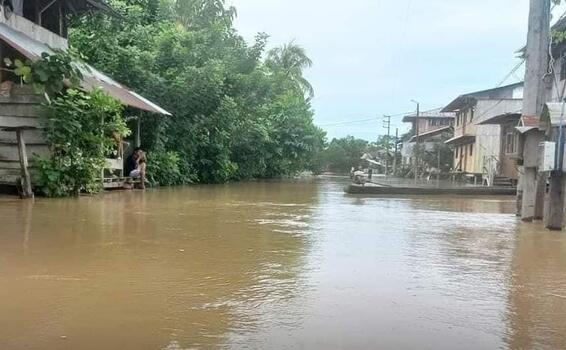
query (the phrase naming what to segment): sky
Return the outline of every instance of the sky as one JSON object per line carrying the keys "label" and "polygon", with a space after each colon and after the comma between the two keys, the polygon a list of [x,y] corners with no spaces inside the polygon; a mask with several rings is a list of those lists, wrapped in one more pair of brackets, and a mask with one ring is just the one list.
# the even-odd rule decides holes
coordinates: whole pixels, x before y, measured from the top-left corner
{"label": "sky", "polygon": [[[406,132],[410,126],[402,122],[402,114],[414,112],[416,106],[411,100],[420,101],[421,111],[444,106],[461,94],[496,87],[520,61],[516,53],[526,42],[529,0],[350,0],[346,1],[326,0],[228,0],[237,10],[236,28],[245,39],[251,42],[258,31],[270,34],[270,48],[293,40],[305,48],[315,65],[304,73],[315,88],[315,97],[312,102],[315,113],[315,123],[326,131],[329,139],[351,135],[371,141],[388,132],[383,126],[383,115],[399,115],[392,118],[392,134],[398,127],[400,133]],[[506,80],[506,84],[521,81],[524,70],[520,69]],[[562,6],[554,9],[555,18],[561,16],[566,8]]]}

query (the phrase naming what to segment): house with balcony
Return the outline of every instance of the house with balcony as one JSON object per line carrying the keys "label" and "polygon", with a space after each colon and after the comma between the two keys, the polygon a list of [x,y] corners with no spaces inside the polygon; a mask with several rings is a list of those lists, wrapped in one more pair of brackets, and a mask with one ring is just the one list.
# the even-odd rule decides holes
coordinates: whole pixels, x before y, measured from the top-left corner
{"label": "house with balcony", "polygon": [[517,125],[522,108],[523,82],[496,88],[460,95],[446,106],[441,111],[455,113],[454,136],[445,142],[454,149],[453,172],[472,182],[488,185],[511,185],[517,182],[518,174],[515,163],[518,150],[518,134],[515,129]]}
{"label": "house with balcony", "polygon": [[[109,15],[117,15],[103,0],[6,0],[0,2],[0,63],[6,58],[36,61],[40,59],[43,53],[54,53],[53,49],[68,50],[67,33],[67,22],[70,16],[84,16],[101,11]],[[26,174],[28,165],[27,154],[45,154],[49,152],[41,127],[39,116],[40,106],[45,97],[36,94],[32,88],[21,84],[20,80],[11,73],[0,71],[0,185],[18,185],[22,179],[30,176]],[[124,105],[143,112],[165,115],[170,115],[167,111],[114,80],[110,77],[85,63],[76,61],[76,65],[83,73],[82,88],[88,91],[97,88],[101,89]],[[111,179],[123,177],[123,158],[121,154],[107,161]],[[134,131],[136,145],[140,143],[139,130],[142,117],[138,117],[137,126]],[[104,181],[105,187],[121,186],[121,184]],[[102,173],[101,178],[106,178]]]}
{"label": "house with balcony", "polygon": [[[453,128],[455,116],[453,112],[442,112],[439,108],[427,111],[420,112],[418,116],[415,114],[408,115],[403,118],[403,123],[411,123],[411,132],[404,138],[401,150],[402,156],[402,163],[404,167],[409,168],[414,167],[415,155],[415,146],[418,144],[424,152],[432,153],[438,151],[438,146],[443,145],[445,141],[451,138],[453,134]],[[437,163],[428,165],[430,167],[436,167]]]}

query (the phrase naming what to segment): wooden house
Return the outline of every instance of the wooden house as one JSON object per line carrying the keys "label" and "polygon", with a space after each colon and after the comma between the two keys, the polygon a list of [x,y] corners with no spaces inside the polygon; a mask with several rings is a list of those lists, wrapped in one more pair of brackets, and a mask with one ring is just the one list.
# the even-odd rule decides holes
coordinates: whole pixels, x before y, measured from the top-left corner
{"label": "wooden house", "polygon": [[[441,112],[439,108],[419,113],[418,118],[416,114],[408,115],[403,118],[403,122],[412,124],[411,131],[411,135],[403,141],[402,152],[402,162],[404,166],[414,166],[414,148],[417,142],[423,146],[425,152],[433,152],[438,144],[442,143],[451,137],[453,133],[454,117],[454,113],[449,112],[447,113]],[[418,139],[416,135],[418,129]]]}
{"label": "wooden house", "polygon": [[[69,46],[66,38],[68,17],[72,15],[85,15],[92,11],[105,11],[112,15],[112,9],[102,0],[7,0],[0,3],[0,57],[0,63],[5,58],[38,60],[44,52],[51,53],[55,49],[66,50]],[[23,165],[28,155],[22,153],[22,145],[24,153],[35,154],[46,154],[48,150],[41,129],[41,124],[38,118],[40,105],[43,101],[43,97],[35,94],[30,87],[21,85],[18,79],[9,73],[0,74],[0,184],[18,184],[24,172]],[[127,106],[144,111],[165,115],[170,115],[167,111],[115,81],[105,74],[82,62],[74,62],[82,70],[83,76],[82,87],[87,91],[96,88],[101,89]],[[122,154],[114,159],[108,159],[108,168],[123,174]],[[138,123],[136,139],[139,144],[139,117]],[[110,187],[115,185],[107,183]]]}
{"label": "wooden house", "polygon": [[518,174],[515,166],[514,159],[518,150],[517,139],[517,133],[513,129],[517,122],[522,106],[523,83],[517,83],[506,86],[461,95],[447,105],[441,112],[452,112],[456,114],[453,137],[445,142],[454,149],[454,156],[453,171],[466,177],[475,182],[480,181],[487,185],[496,185],[511,184],[516,181]]}

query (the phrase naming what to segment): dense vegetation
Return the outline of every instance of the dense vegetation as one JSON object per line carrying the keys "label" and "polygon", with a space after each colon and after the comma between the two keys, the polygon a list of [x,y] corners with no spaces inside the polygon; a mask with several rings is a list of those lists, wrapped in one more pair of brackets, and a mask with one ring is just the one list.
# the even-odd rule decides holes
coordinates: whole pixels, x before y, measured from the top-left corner
{"label": "dense vegetation", "polygon": [[[156,183],[170,185],[191,182],[222,182],[232,180],[290,175],[302,170],[318,170],[325,136],[323,131],[314,125],[310,99],[314,93],[313,88],[303,76],[303,70],[312,64],[302,48],[293,42],[266,52],[268,36],[260,32],[252,45],[246,43],[233,27],[235,9],[225,5],[224,0],[108,0],[120,15],[115,17],[100,13],[71,21],[70,42],[93,65],[171,112],[173,117],[143,114],[142,131],[142,145],[148,152],[150,179]],[[127,108],[126,113],[132,115],[141,113]]]}
{"label": "dense vegetation", "polygon": [[72,52],[57,51],[53,54],[43,53],[41,58],[35,61],[5,58],[1,70],[11,72],[24,83],[31,85],[37,93],[43,94],[46,98],[43,104],[43,115],[42,122],[47,143],[50,150],[49,155],[34,155],[35,177],[36,188],[40,193],[49,197],[75,196],[82,192],[93,193],[99,191],[102,186],[100,179],[102,172],[106,166],[106,158],[115,148],[115,136],[128,137],[129,131],[122,115],[123,107],[118,101],[98,89],[87,92],[80,89],[79,84],[83,76],[80,67],[73,63],[77,59]]}
{"label": "dense vegetation", "polygon": [[122,107],[120,103],[100,90],[85,92],[71,87],[53,96],[50,103],[45,105],[45,114],[44,123],[47,141],[50,146],[51,154],[45,157],[36,156],[34,160],[37,169],[36,176],[36,184],[40,192],[49,197],[58,197],[72,195],[78,195],[81,191],[92,193],[99,191],[102,185],[100,181],[101,174],[106,165],[106,157],[113,151],[115,144],[113,133],[127,136],[129,132],[122,117]]}
{"label": "dense vegetation", "polygon": [[[370,142],[350,136],[332,140],[327,146],[321,155],[323,167],[330,172],[339,173],[349,173],[352,167],[357,168],[360,166],[367,166],[361,158],[364,154],[368,154],[374,159],[384,164],[388,164],[390,168],[393,166],[395,138],[383,135],[378,137],[377,142]],[[400,163],[400,153],[397,154],[399,165]]]}

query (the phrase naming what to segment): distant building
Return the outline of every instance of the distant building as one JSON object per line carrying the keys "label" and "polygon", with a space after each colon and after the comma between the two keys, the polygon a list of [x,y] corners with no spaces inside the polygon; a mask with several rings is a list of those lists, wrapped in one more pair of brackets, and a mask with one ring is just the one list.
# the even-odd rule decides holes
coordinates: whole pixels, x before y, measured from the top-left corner
{"label": "distant building", "polygon": [[485,184],[490,185],[506,182],[515,182],[518,177],[515,161],[518,150],[518,134],[515,128],[519,120],[522,108],[523,82],[497,88],[461,95],[447,105],[441,112],[451,112],[456,114],[453,137],[445,142],[454,149],[453,171],[464,175],[475,181],[480,180]]}
{"label": "distant building", "polygon": [[421,112],[418,117],[414,114],[405,116],[403,122],[412,124],[411,132],[404,138],[401,153],[403,166],[407,167],[414,166],[414,161],[415,157],[414,150],[417,143],[417,120],[418,118],[418,139],[419,143],[425,152],[432,152],[441,144],[452,136],[455,114],[450,112],[441,112],[441,108],[437,109]]}

